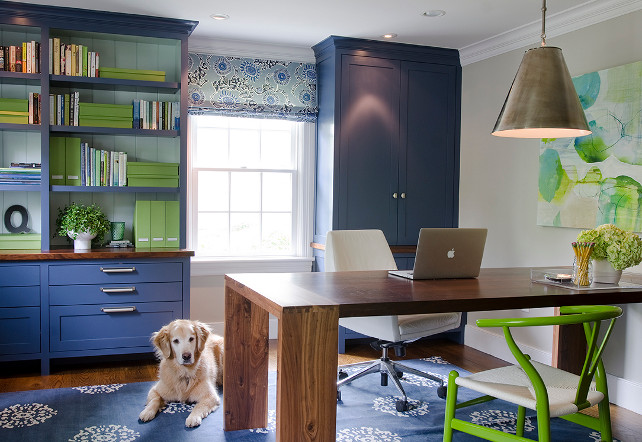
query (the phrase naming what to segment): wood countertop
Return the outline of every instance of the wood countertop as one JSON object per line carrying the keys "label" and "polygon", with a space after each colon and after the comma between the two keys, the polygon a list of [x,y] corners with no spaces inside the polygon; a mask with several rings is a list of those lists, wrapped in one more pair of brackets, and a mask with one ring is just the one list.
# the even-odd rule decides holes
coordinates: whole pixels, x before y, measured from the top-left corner
{"label": "wood countertop", "polygon": [[55,260],[82,260],[105,259],[125,259],[164,258],[189,257],[194,256],[194,251],[185,249],[167,248],[153,248],[149,249],[137,248],[97,248],[84,251],[75,251],[72,249],[57,249],[45,251],[37,250],[0,250],[0,261],[32,261]]}

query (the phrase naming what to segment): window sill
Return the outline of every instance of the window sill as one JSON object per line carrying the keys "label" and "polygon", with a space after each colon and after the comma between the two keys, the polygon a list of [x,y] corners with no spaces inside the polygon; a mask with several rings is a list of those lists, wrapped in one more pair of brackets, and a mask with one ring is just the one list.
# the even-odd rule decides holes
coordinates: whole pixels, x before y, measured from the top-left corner
{"label": "window sill", "polygon": [[221,276],[230,273],[278,273],[307,272],[311,271],[314,258],[310,257],[288,257],[266,258],[231,258],[217,259],[209,257],[192,257],[190,272],[191,276]]}

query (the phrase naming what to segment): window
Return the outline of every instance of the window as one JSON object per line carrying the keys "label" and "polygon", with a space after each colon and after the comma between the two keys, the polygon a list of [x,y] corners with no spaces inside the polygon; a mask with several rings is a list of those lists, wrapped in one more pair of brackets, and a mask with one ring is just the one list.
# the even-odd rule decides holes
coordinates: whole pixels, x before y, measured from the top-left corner
{"label": "window", "polygon": [[190,246],[197,255],[220,258],[308,256],[312,221],[314,124],[283,120],[201,115],[190,117],[190,223]]}

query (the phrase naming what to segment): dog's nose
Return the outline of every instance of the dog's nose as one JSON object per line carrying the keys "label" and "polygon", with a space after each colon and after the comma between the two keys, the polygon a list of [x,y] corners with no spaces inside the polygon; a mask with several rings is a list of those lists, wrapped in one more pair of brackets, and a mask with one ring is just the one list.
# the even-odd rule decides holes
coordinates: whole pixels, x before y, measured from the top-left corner
{"label": "dog's nose", "polygon": [[187,362],[191,360],[191,353],[185,352],[187,353],[183,353],[182,356],[184,362]]}

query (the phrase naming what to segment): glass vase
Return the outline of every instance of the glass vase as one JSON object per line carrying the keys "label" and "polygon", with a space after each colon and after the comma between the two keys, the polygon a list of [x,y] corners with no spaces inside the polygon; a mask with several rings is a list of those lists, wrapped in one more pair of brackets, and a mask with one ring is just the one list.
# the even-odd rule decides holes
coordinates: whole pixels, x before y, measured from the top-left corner
{"label": "glass vase", "polygon": [[572,276],[573,280],[573,284],[583,287],[592,285],[593,279],[593,269],[592,260],[588,259],[579,259],[575,256],[573,264],[573,271]]}

